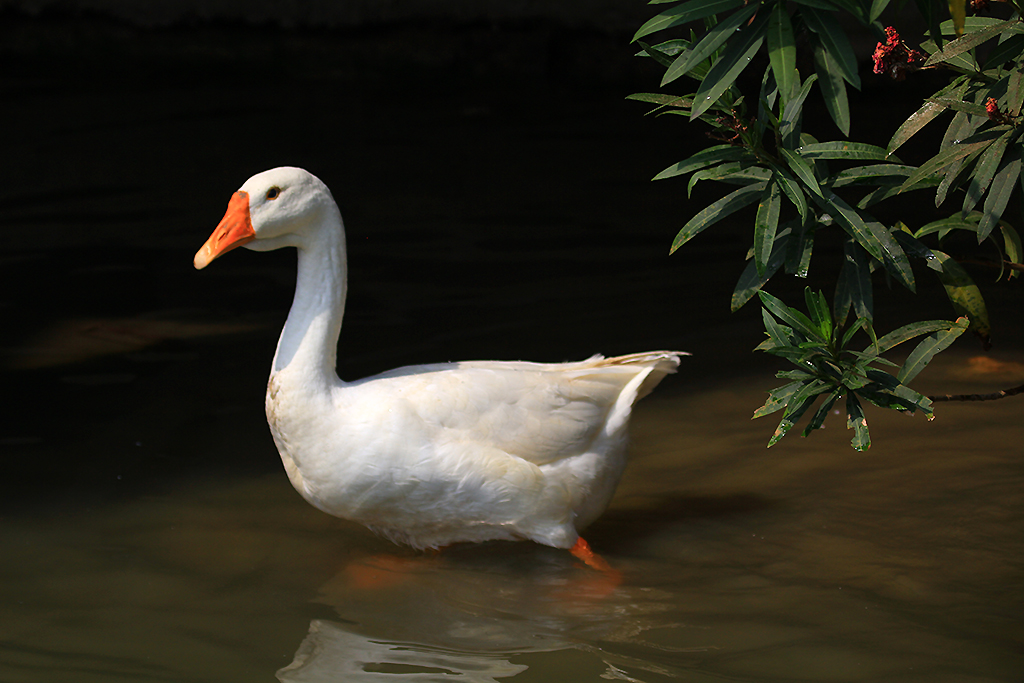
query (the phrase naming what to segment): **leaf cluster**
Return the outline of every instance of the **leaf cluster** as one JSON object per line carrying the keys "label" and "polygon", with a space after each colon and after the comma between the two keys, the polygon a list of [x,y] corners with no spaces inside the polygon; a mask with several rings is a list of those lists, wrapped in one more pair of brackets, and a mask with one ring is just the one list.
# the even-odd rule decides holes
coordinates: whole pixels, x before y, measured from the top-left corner
{"label": "leaf cluster", "polygon": [[[1008,19],[967,17],[963,0],[950,0],[952,20],[939,21],[947,3],[917,0],[931,37],[919,46],[928,55],[906,68],[947,69],[952,79],[901,125],[886,146],[847,140],[852,122],[847,87],[859,88],[858,59],[845,28],[855,22],[886,38],[880,18],[889,0],[654,0],[653,4],[673,4],[642,25],[634,37],[642,55],[665,67],[661,85],[677,92],[637,93],[629,98],[654,105],[649,114],[679,116],[708,125],[714,143],[656,174],[655,181],[688,176],[687,197],[699,181],[713,181],[727,186],[726,194],[690,215],[672,242],[670,253],[735,213],[752,209],[752,244],[730,302],[734,312],[759,293],[767,321],[773,314],[780,321],[771,345],[757,347],[793,360],[793,349],[819,349],[801,360],[814,382],[793,380],[770,399],[795,420],[824,392],[833,402],[845,394],[851,427],[860,420],[858,396],[886,408],[931,410],[910,397],[904,383],[917,372],[891,382],[869,365],[882,362],[877,348],[870,360],[849,351],[838,330],[872,330],[876,272],[914,292],[917,286],[912,261],[920,263],[942,283],[959,321],[943,323],[949,343],[962,322],[987,343],[991,326],[980,290],[957,259],[938,248],[954,232],[974,233],[979,243],[988,243],[1011,278],[1021,270],[1022,250],[1017,230],[1002,217],[1024,184],[1021,174],[1024,144],[1024,25],[1018,12]],[[817,237],[828,230],[841,230],[842,260],[833,270],[837,281],[826,334],[820,338],[778,315],[786,307],[762,290],[778,272],[807,277]],[[933,188],[937,207],[958,192],[963,195],[960,209],[946,218],[920,225],[910,218],[888,225],[875,214],[876,206],[893,196]],[[953,116],[937,154],[918,166],[903,162],[894,153],[921,129],[948,111]],[[842,139],[820,140],[804,130],[805,105],[811,97],[820,97]],[[739,76],[767,52],[759,87],[742,91]],[[803,76],[798,69],[798,51],[809,52],[814,72]],[[685,36],[653,43],[650,36],[673,28]],[[812,314],[824,304],[816,297]]]}
{"label": "leaf cluster", "polygon": [[[862,451],[870,447],[870,435],[861,399],[876,406],[912,413],[919,409],[932,418],[931,400],[906,386],[936,354],[947,347],[968,328],[968,320],[964,316],[953,322],[937,320],[908,324],[878,339],[863,318],[845,328],[834,323],[824,295],[806,288],[805,297],[808,314],[787,306],[780,300],[764,291],[759,292],[767,338],[757,349],[789,360],[797,369],[778,373],[777,377],[791,381],[773,390],[765,404],[753,413],[755,419],[784,409],[783,417],[768,443],[769,448],[776,443],[823,397],[804,430],[804,437],[823,426],[824,420],[838,400],[844,397],[848,427],[854,430],[851,446]],[[882,357],[883,353],[902,343],[926,334],[894,375],[874,365],[898,366]],[[863,328],[871,338],[871,343],[859,352],[851,348],[852,340]]]}

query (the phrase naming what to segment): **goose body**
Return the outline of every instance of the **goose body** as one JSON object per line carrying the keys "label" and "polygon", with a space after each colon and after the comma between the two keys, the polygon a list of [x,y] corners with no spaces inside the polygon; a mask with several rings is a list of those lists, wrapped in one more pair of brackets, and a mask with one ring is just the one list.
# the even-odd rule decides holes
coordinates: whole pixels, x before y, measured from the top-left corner
{"label": "goose body", "polygon": [[341,382],[336,373],[336,350],[346,295],[345,239],[340,213],[326,185],[305,170],[284,167],[254,175],[232,197],[226,215],[194,259],[197,269],[238,245],[260,251],[293,246],[299,251],[296,293],[273,360],[266,399],[268,423],[291,483],[308,502],[325,512],[360,523],[393,541],[421,548],[490,540],[531,540],[561,549],[586,547],[578,533],[607,508],[625,466],[628,423],[633,404],[678,367],[681,352],[661,351],[565,363],[475,361],[403,367],[353,382]]}

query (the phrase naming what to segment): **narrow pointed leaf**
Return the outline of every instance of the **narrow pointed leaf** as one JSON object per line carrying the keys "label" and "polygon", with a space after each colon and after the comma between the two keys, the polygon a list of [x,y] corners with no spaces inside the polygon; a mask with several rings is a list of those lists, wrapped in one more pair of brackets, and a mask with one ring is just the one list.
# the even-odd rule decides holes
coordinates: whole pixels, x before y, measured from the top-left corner
{"label": "narrow pointed leaf", "polygon": [[816,338],[828,341],[822,335],[819,328],[805,314],[798,310],[787,306],[779,299],[764,291],[759,291],[759,296],[765,309],[781,321],[808,338]]}
{"label": "narrow pointed leaf", "polygon": [[731,311],[735,312],[748,302],[780,268],[784,262],[791,231],[790,227],[786,227],[778,231],[772,251],[768,259],[763,273],[759,273],[753,259],[748,262],[738,280],[731,298]]}
{"label": "narrow pointed leaf", "polygon": [[855,394],[851,391],[847,397],[846,405],[848,418],[847,423],[847,427],[854,430],[854,436],[851,442],[852,447],[859,451],[865,451],[869,449],[871,444],[867,421],[860,403]]}
{"label": "narrow pointed leaf", "polygon": [[780,189],[778,183],[770,181],[761,196],[754,227],[754,260],[759,276],[764,274],[774,245],[778,224],[781,202]]}
{"label": "narrow pointed leaf", "polygon": [[788,148],[794,148],[799,146],[801,132],[802,108],[813,84],[817,79],[817,75],[811,75],[803,84],[799,93],[788,101],[784,108],[782,117],[780,119],[779,131],[783,140],[783,144]]}
{"label": "narrow pointed leaf", "polygon": [[964,25],[966,17],[966,4],[965,0],[948,0],[948,3],[951,19],[954,26],[954,32],[957,37],[963,36],[964,31]]}
{"label": "narrow pointed leaf", "polygon": [[727,195],[704,209],[688,221],[676,236],[670,249],[671,254],[697,234],[722,219],[758,200],[761,193],[768,181],[762,181],[741,188]]}
{"label": "narrow pointed leaf", "polygon": [[814,48],[814,59],[816,73],[824,101],[831,117],[845,137],[848,136],[850,128],[850,113],[846,85],[842,71],[835,58],[824,47],[819,41],[815,41]]}
{"label": "narrow pointed leaf", "polygon": [[836,188],[859,183],[864,183],[874,186],[890,185],[895,186],[901,185],[916,169],[915,167],[896,164],[874,164],[846,169],[836,174],[828,184],[831,188]]}
{"label": "narrow pointed leaf", "polygon": [[984,69],[991,69],[1000,66],[1006,62],[1017,60],[1024,49],[1024,35],[1017,34],[1008,37],[1004,37],[998,45],[992,48],[987,57],[984,64]]}
{"label": "narrow pointed leaf", "polygon": [[835,60],[845,80],[855,88],[860,89],[860,80],[857,71],[857,60],[843,27],[832,13],[808,7],[801,12],[808,27],[820,37],[823,47]]}
{"label": "narrow pointed leaf", "polygon": [[722,94],[731,86],[742,71],[751,63],[753,55],[757,52],[764,40],[767,27],[767,14],[762,14],[751,23],[737,31],[723,53],[715,62],[703,80],[694,97],[694,104],[691,114],[691,120],[695,119],[717,103]]}
{"label": "narrow pointed leaf", "polygon": [[[1012,70],[1008,79],[1007,88],[1007,105],[1010,115],[1015,117],[1019,116],[1024,105],[1024,63],[1018,63]],[[1020,54],[1024,49],[1024,36],[1019,35],[1013,37],[1021,39],[1016,54]]]}
{"label": "narrow pointed leaf", "polygon": [[779,185],[783,192],[789,200],[797,208],[802,220],[806,220],[808,213],[808,207],[805,195],[798,182],[784,169],[773,162],[768,163],[773,173],[773,178]]}
{"label": "narrow pointed leaf", "polygon": [[[969,33],[997,24],[1004,22],[1005,20],[1000,18],[987,16],[976,15],[974,16],[966,17],[960,28]],[[949,19],[939,24],[943,36],[951,36],[956,34],[957,27],[953,19]]]}
{"label": "narrow pointed leaf", "polygon": [[890,158],[888,152],[882,148],[871,144],[843,141],[830,141],[830,142],[806,144],[801,146],[796,150],[803,158],[814,160],[821,159],[866,160],[886,161]]}
{"label": "narrow pointed leaf", "polygon": [[998,137],[998,133],[985,131],[958,144],[953,145],[937,154],[919,167],[900,187],[900,192],[905,191],[927,177],[944,169],[950,164],[971,154],[982,150],[994,142]]}
{"label": "narrow pointed leaf", "polygon": [[807,278],[814,244],[814,226],[810,221],[803,221],[794,227],[792,239],[790,239],[785,262],[786,272],[800,278]]}
{"label": "narrow pointed leaf", "polygon": [[980,290],[973,280],[960,264],[941,251],[933,249],[933,253],[937,262],[942,266],[938,276],[957,315],[966,316],[970,321],[970,329],[986,343],[991,333],[991,327],[986,305]]}
{"label": "narrow pointed leaf", "polygon": [[781,148],[780,151],[790,169],[794,174],[814,195],[821,196],[822,192],[813,170],[809,163],[798,154],[790,149],[785,148]]}
{"label": "narrow pointed leaf", "polygon": [[904,384],[909,383],[931,360],[937,354],[946,348],[968,328],[968,319],[962,316],[947,330],[932,333],[922,340],[906,360],[897,375],[897,380]]}
{"label": "narrow pointed leaf", "polygon": [[751,4],[739,10],[707,32],[703,39],[688,52],[680,55],[666,71],[661,82],[663,86],[688,73],[701,62],[713,55],[717,49],[730,38],[734,36],[737,29],[751,18],[760,6],[756,4]]}
{"label": "narrow pointed leaf", "polygon": [[[931,101],[927,101],[899,127],[887,145],[887,150],[891,154],[937,116],[947,109],[945,105]],[[960,76],[947,86],[938,92],[935,96],[941,96],[951,92],[961,95],[969,83],[965,76]]]}
{"label": "narrow pointed leaf", "polygon": [[844,321],[851,307],[857,319],[871,321],[873,317],[873,289],[871,281],[870,262],[867,255],[851,237],[844,240],[844,259],[837,285],[834,316],[837,321]]}
{"label": "narrow pointed leaf", "polygon": [[947,61],[995,37],[1004,31],[1020,25],[1020,21],[1015,19],[994,24],[964,35],[960,38],[949,42],[941,49],[929,56],[923,66],[927,67]]}
{"label": "narrow pointed leaf", "polygon": [[657,15],[643,24],[633,37],[633,42],[649,34],[709,16],[721,13],[743,5],[743,0],[692,0],[679,4]]}
{"label": "narrow pointed leaf", "polygon": [[784,416],[768,444],[769,448],[778,442],[795,424],[816,400],[818,395],[829,390],[829,386],[819,380],[813,380],[796,391],[789,399]]}
{"label": "narrow pointed leaf", "polygon": [[675,55],[689,47],[689,42],[681,40],[670,41],[670,46],[663,44],[656,46],[652,46],[647,44],[642,41],[638,43],[642,49],[638,56],[645,55],[650,57],[662,66],[666,68],[671,66]]}
{"label": "narrow pointed leaf", "polygon": [[1002,216],[1021,175],[1021,158],[1019,153],[1015,150],[1006,155],[1000,168],[992,180],[984,206],[983,215],[978,228],[978,242],[982,242],[992,231]]}
{"label": "narrow pointed leaf", "polygon": [[917,7],[929,30],[929,34],[936,44],[941,44],[941,37],[940,20],[938,8],[941,6],[933,0],[914,0]]}
{"label": "narrow pointed leaf", "polygon": [[1008,143],[1014,132],[1010,130],[999,138],[981,154],[976,165],[966,192],[961,214],[965,216],[972,210],[988,188],[994,176],[1005,151]]}
{"label": "narrow pointed leaf", "polygon": [[789,399],[804,383],[803,381],[793,381],[771,391],[764,405],[757,409],[753,414],[751,419],[755,419],[775,412],[785,407]]}
{"label": "narrow pointed leaf", "polygon": [[887,146],[889,153],[893,152],[928,123],[946,110],[946,105],[927,100],[921,108],[907,119],[897,130]]}
{"label": "narrow pointed leaf", "polygon": [[792,24],[784,0],[779,0],[770,14],[767,32],[767,44],[771,67],[784,104],[792,96],[799,82],[799,76],[796,66],[796,48]]}
{"label": "narrow pointed leaf", "polygon": [[865,349],[866,353],[882,354],[900,344],[920,336],[927,334],[949,330],[954,323],[947,320],[932,320],[928,321],[921,321],[905,325],[877,339],[877,341]]}
{"label": "narrow pointed leaf", "polygon": [[685,160],[679,162],[665,169],[656,175],[652,180],[659,180],[688,173],[726,161],[738,161],[746,159],[754,159],[753,155],[744,148],[730,145],[719,145],[702,150]]}
{"label": "narrow pointed leaf", "polygon": [[810,435],[812,431],[822,428],[825,420],[828,414],[837,400],[842,396],[843,391],[842,387],[833,390],[825,399],[817,409],[802,433],[802,436],[806,437]]}

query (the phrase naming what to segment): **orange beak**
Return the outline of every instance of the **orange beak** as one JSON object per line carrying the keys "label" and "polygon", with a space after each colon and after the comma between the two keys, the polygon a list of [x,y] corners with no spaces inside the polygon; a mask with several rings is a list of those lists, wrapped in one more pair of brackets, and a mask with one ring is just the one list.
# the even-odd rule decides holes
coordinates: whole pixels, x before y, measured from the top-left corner
{"label": "orange beak", "polygon": [[194,265],[196,269],[202,269],[215,259],[233,249],[256,239],[249,211],[249,198],[247,193],[243,191],[237,191],[231,198],[226,213],[212,234],[195,256]]}

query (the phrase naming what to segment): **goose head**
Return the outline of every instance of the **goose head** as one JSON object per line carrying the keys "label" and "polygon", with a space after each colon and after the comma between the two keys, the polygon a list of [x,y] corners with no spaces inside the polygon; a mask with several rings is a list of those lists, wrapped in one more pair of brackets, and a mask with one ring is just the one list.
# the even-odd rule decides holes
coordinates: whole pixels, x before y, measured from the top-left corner
{"label": "goose head", "polygon": [[312,174],[302,169],[291,167],[280,167],[257,174],[248,179],[231,198],[226,213],[210,237],[193,259],[195,268],[202,269],[215,259],[240,245],[255,251],[266,251],[289,246],[302,247],[308,244],[313,234],[330,214],[335,204],[327,186]]}

